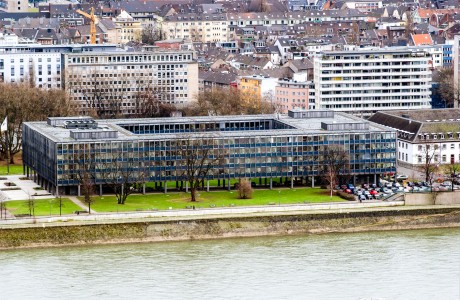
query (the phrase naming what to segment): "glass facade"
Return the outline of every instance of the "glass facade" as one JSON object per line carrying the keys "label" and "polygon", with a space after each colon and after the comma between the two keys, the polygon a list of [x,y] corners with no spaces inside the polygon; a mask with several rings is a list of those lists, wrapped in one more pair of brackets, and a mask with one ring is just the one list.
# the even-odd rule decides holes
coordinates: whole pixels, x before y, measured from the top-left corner
{"label": "glass facade", "polygon": [[361,175],[382,174],[386,172],[395,172],[396,152],[396,132],[384,127],[379,130],[372,126],[367,130],[357,130],[345,132],[338,132],[322,130],[301,130],[294,124],[289,124],[289,116],[282,120],[258,117],[250,121],[238,120],[238,116],[234,116],[234,120],[218,121],[190,121],[190,119],[175,119],[157,121],[153,119],[130,123],[130,120],[118,120],[119,137],[110,139],[97,139],[75,140],[68,138],[58,140],[55,136],[70,130],[60,128],[54,137],[43,132],[54,128],[41,122],[39,127],[36,122],[24,124],[23,157],[25,166],[33,170],[55,186],[73,186],[79,184],[78,174],[83,167],[94,173],[95,184],[103,184],[107,174],[118,168],[132,169],[133,182],[141,173],[147,182],[182,181],[184,157],[179,156],[177,149],[183,146],[187,139],[200,140],[199,147],[212,147],[210,158],[217,157],[221,158],[210,173],[208,179],[291,177],[319,176],[322,169],[324,149],[329,146],[339,146],[349,153],[350,170],[352,175]]}

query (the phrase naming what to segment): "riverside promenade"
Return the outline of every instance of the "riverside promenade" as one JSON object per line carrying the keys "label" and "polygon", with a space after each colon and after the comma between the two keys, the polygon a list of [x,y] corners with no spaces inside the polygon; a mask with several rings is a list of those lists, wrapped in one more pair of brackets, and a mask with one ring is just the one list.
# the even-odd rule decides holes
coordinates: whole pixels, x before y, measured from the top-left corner
{"label": "riverside promenade", "polygon": [[254,217],[273,216],[294,215],[317,214],[337,214],[357,212],[374,212],[392,210],[412,210],[444,208],[458,208],[460,205],[447,205],[405,206],[405,202],[401,200],[395,201],[380,201],[364,203],[354,202],[347,202],[320,204],[310,204],[267,206],[239,207],[211,208],[156,211],[120,213],[96,213],[84,215],[73,215],[50,217],[43,217],[0,220],[0,228],[17,228],[59,226],[67,226],[101,224],[132,223],[143,222],[159,222],[170,221],[216,219],[243,217]]}

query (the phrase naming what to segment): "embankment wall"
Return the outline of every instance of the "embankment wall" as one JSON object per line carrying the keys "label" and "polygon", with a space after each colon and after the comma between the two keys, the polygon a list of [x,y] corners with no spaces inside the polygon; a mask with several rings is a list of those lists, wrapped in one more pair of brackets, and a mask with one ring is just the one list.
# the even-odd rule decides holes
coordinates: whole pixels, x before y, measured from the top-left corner
{"label": "embankment wall", "polygon": [[169,241],[257,236],[305,234],[315,234],[337,232],[353,232],[409,229],[459,227],[459,212],[458,207],[445,207],[441,207],[407,209],[389,208],[385,210],[373,211],[331,212],[320,212],[305,214],[301,214],[252,216],[248,215],[242,216],[205,218],[158,221],[153,220],[128,223],[121,223],[60,225],[54,224],[36,224],[41,226],[23,228],[19,227],[0,229],[0,249],[36,247],[47,247],[69,245],[78,245]]}

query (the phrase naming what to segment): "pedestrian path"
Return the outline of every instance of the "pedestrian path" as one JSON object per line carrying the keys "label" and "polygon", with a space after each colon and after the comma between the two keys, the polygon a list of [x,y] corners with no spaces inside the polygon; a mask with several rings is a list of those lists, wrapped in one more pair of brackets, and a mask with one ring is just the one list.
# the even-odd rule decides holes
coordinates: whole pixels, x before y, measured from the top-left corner
{"label": "pedestrian path", "polygon": [[[81,208],[82,210],[89,211],[89,207],[77,198],[78,197],[72,196],[68,196],[68,200],[69,199],[75,204]],[[91,213],[98,213],[93,209],[91,209]]]}

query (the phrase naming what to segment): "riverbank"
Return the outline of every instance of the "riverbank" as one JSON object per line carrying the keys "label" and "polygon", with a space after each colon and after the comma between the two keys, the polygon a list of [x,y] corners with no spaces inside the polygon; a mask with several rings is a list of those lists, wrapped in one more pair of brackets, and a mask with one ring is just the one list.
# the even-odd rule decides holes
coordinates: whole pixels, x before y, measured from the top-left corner
{"label": "riverbank", "polygon": [[344,209],[321,211],[294,211],[262,212],[250,214],[239,214],[163,217],[155,218],[95,221],[79,221],[27,224],[18,224],[10,226],[3,226],[0,230],[0,249],[4,249],[80,245],[173,241],[278,235],[317,234],[344,232],[353,232],[455,227],[459,226],[459,206],[432,206],[415,207],[401,206]]}

